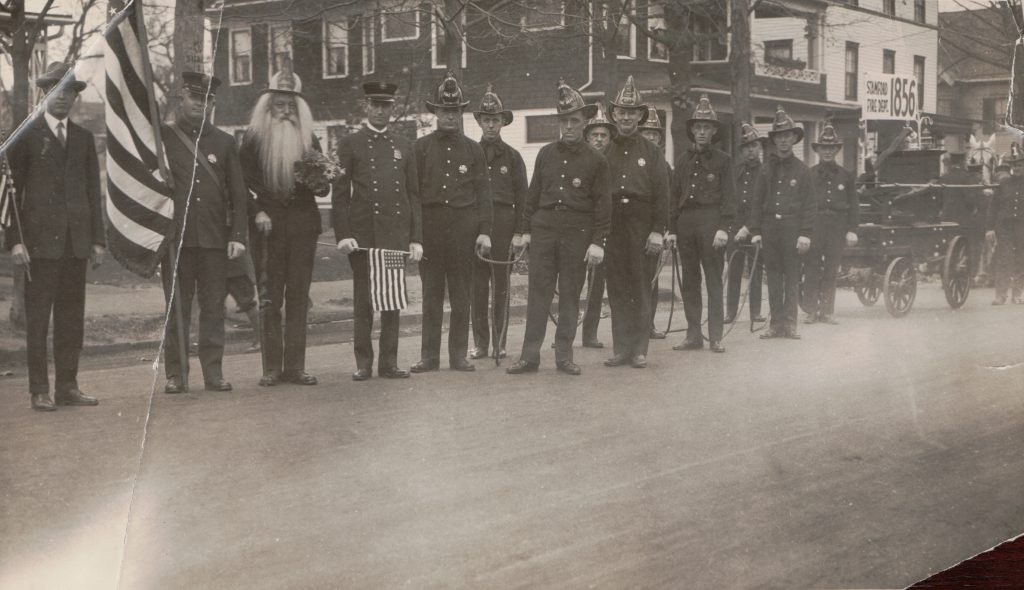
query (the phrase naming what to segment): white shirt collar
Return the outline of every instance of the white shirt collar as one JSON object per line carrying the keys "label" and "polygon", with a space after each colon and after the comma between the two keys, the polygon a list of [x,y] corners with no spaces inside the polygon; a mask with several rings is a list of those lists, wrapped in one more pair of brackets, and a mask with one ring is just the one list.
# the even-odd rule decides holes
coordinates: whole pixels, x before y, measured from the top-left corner
{"label": "white shirt collar", "polygon": [[44,112],[44,117],[51,131],[57,137],[57,127],[58,123],[63,123],[64,133],[66,139],[68,130],[68,118],[58,119],[50,114],[49,112]]}
{"label": "white shirt collar", "polygon": [[379,134],[383,134],[387,133],[387,126],[383,129],[379,129],[374,126],[368,122],[366,122],[366,125],[370,130]]}

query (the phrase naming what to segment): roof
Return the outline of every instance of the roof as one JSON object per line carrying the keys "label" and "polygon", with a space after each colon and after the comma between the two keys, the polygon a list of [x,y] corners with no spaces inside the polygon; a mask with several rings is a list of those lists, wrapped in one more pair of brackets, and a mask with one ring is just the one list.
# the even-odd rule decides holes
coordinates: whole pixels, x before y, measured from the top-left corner
{"label": "roof", "polygon": [[1003,9],[981,8],[981,9],[939,13],[939,75],[950,79],[954,82],[998,78],[1009,79],[1014,44],[1018,38],[1013,19]]}

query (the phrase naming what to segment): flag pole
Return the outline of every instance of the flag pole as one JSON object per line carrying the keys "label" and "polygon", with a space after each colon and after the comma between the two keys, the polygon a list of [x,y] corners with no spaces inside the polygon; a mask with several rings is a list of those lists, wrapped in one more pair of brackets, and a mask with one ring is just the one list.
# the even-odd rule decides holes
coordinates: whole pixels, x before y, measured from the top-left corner
{"label": "flag pole", "polygon": [[[161,132],[161,119],[153,90],[154,86],[152,70],[148,47],[148,34],[144,24],[143,7],[140,0],[132,0],[135,5],[135,17],[143,67],[144,84],[150,90],[147,94],[151,121],[154,131],[156,154],[161,177],[173,193],[174,183],[167,164]],[[189,365],[188,358],[188,343],[185,337],[185,329],[180,288],[178,278],[178,252],[174,232],[167,238],[170,240],[167,254],[170,259],[172,293],[169,304],[174,308],[178,342],[178,351],[182,383],[187,392]],[[181,231],[183,236],[185,222],[183,218]]]}

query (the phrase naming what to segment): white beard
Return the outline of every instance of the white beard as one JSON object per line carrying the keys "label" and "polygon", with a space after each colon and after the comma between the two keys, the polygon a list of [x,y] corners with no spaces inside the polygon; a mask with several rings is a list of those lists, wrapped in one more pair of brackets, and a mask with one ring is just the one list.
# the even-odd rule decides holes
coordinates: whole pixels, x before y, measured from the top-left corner
{"label": "white beard", "polygon": [[265,182],[270,189],[276,193],[290,196],[295,184],[294,171],[294,164],[301,159],[305,151],[305,142],[298,124],[289,120],[273,119],[270,123],[267,133],[260,137],[260,148]]}

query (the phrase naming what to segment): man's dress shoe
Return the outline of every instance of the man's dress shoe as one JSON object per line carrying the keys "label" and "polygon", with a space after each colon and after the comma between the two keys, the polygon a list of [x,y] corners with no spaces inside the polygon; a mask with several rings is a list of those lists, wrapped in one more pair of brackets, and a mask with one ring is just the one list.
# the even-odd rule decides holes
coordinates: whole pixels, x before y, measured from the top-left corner
{"label": "man's dress shoe", "polygon": [[98,400],[94,397],[86,395],[77,388],[74,388],[69,390],[56,393],[55,397],[56,405],[77,406],[94,406],[98,405]]}
{"label": "man's dress shoe", "polygon": [[224,392],[233,390],[232,384],[221,378],[216,380],[204,382],[204,387],[206,391],[217,391]]}
{"label": "man's dress shoe", "polygon": [[534,373],[538,371],[539,365],[536,363],[532,363],[524,360],[520,360],[505,369],[507,374],[515,374]]}
{"label": "man's dress shoe", "polygon": [[31,406],[34,411],[55,411],[56,407],[50,397],[48,393],[44,394],[31,394]]}
{"label": "man's dress shoe", "polygon": [[378,375],[385,378],[396,379],[403,378],[407,378],[411,375],[409,371],[396,367],[378,368]]}
{"label": "man's dress shoe", "polygon": [[439,362],[437,361],[420,360],[420,361],[414,364],[410,369],[411,373],[422,373],[439,370]]}

